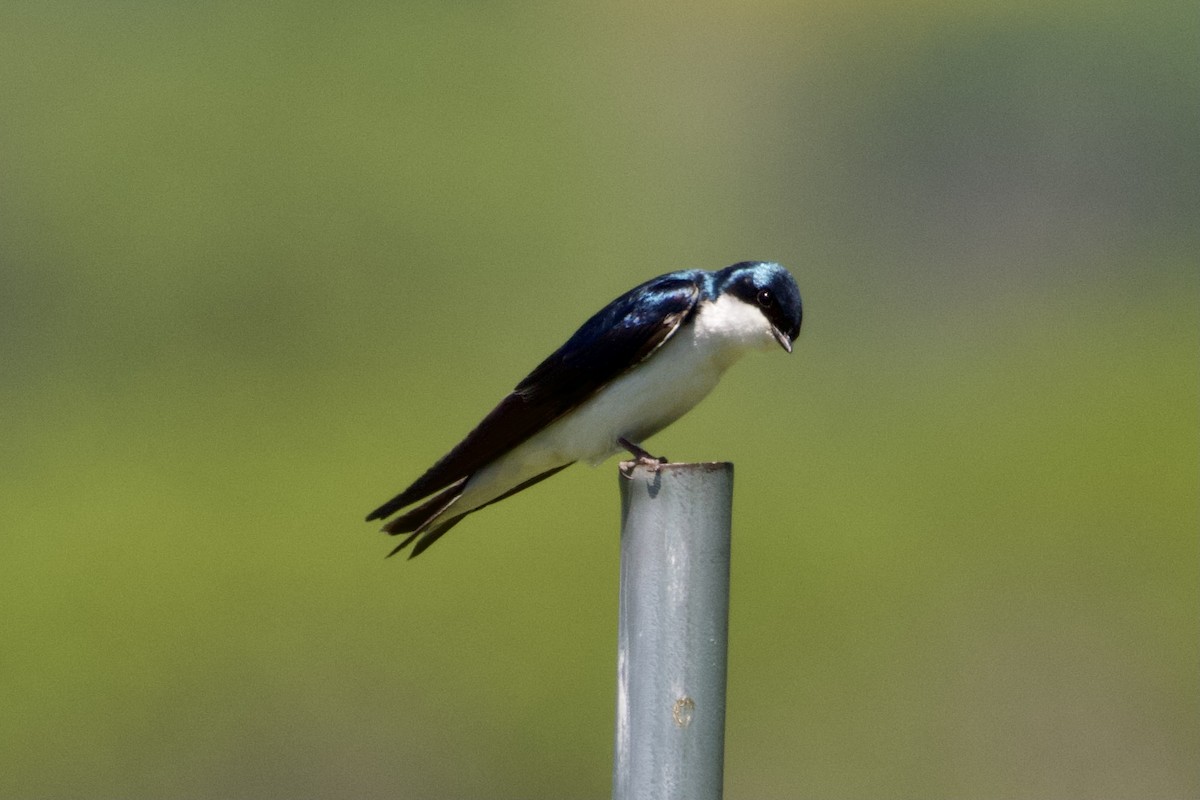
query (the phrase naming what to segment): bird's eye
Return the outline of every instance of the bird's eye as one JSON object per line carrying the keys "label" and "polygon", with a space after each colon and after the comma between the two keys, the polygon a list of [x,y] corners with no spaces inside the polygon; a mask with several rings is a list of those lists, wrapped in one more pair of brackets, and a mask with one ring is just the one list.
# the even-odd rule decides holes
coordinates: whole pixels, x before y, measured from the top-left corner
{"label": "bird's eye", "polygon": [[764,308],[768,308],[772,306],[774,302],[773,294],[767,289],[762,289],[757,296],[757,301],[760,306]]}

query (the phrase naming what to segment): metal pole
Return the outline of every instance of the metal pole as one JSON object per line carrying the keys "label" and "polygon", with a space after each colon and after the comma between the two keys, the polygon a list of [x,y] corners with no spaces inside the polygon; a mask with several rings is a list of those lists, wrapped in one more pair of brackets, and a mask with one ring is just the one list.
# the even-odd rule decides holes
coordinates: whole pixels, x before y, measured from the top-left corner
{"label": "metal pole", "polygon": [[651,465],[622,463],[620,486],[622,514],[618,643],[618,675],[613,795],[616,800],[720,800],[722,793],[733,464],[727,462]]}

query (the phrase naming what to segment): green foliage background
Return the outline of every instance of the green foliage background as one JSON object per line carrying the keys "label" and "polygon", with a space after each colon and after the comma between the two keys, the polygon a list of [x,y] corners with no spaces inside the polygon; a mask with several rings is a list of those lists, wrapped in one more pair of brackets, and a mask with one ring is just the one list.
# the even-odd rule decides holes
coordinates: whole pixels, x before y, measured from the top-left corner
{"label": "green foliage background", "polygon": [[730,459],[738,465],[726,779],[729,797],[1183,797],[1197,795],[1200,445],[1200,155],[1195,4],[820,1],[807,3],[0,3],[0,797],[599,797],[609,793],[614,677],[618,514],[615,465],[576,469],[470,520],[416,562],[383,561],[389,542],[361,517],[417,475],[601,303],[658,272],[764,257],[790,265],[806,297],[806,326],[795,353],[746,360],[696,412],[651,442],[675,459]]}

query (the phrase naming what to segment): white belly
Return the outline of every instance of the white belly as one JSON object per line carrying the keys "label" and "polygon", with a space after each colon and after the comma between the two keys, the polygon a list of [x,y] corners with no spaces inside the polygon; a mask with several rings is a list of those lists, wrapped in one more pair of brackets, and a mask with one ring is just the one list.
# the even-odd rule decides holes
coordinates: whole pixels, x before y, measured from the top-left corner
{"label": "white belly", "polygon": [[596,465],[622,448],[616,441],[622,437],[638,444],[673,423],[700,402],[716,385],[727,366],[712,357],[712,353],[696,345],[692,336],[686,334],[672,339],[648,361],[620,377],[572,413],[542,432],[543,444],[564,456]]}

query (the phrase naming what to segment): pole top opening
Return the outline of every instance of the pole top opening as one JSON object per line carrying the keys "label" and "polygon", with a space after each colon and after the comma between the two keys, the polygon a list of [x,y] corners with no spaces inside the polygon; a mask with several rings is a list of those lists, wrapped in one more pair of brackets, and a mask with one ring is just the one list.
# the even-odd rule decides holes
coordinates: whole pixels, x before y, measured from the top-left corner
{"label": "pole top opening", "polygon": [[658,464],[642,462],[635,460],[625,460],[620,462],[619,467],[621,474],[627,478],[639,477],[645,479],[651,478],[658,473],[667,473],[673,475],[691,475],[713,473],[733,470],[733,463],[726,461],[692,462],[671,462]]}

